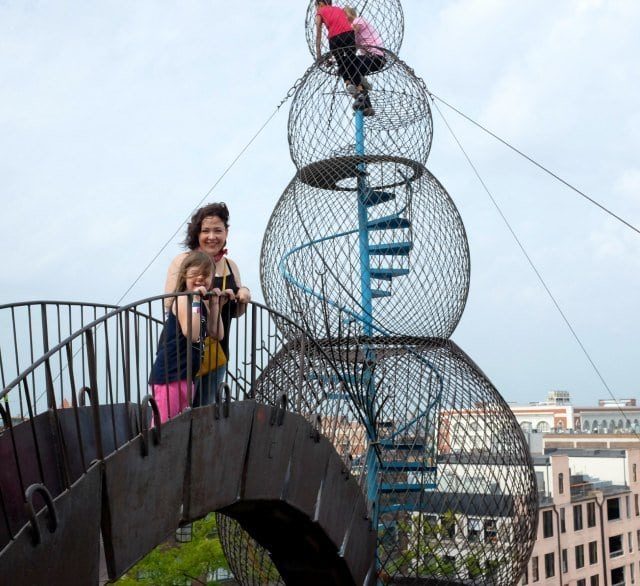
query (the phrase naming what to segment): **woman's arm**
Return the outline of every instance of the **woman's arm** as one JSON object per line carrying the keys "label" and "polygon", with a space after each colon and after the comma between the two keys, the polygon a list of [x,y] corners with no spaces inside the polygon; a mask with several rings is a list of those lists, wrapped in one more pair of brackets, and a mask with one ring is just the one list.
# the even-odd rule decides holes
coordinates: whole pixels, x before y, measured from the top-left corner
{"label": "woman's arm", "polygon": [[229,259],[227,259],[234,277],[235,282],[238,288],[237,293],[236,291],[235,296],[231,290],[227,290],[227,293],[231,292],[230,299],[235,300],[237,304],[236,312],[235,316],[238,317],[242,316],[245,312],[247,303],[251,300],[251,294],[249,289],[241,284],[241,280],[239,270],[236,263]]}
{"label": "woman's arm", "polygon": [[[165,283],[164,292],[167,293],[174,293],[176,286],[178,273],[181,265],[187,253],[186,252],[180,254],[173,259],[168,269]],[[164,301],[165,310],[169,310],[174,302],[174,298],[166,298]]]}
{"label": "woman's arm", "polygon": [[200,339],[200,322],[201,318],[200,305],[202,297],[207,293],[206,288],[201,286],[194,291],[193,300],[191,304],[189,297],[184,295],[177,298],[177,317],[182,333],[189,340],[189,327],[191,327],[191,341],[195,342]]}

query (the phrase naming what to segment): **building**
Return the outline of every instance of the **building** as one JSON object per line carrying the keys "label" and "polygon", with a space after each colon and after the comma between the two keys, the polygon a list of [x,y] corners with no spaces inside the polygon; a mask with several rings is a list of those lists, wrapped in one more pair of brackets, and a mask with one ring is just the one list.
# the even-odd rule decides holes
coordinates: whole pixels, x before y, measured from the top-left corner
{"label": "building", "polygon": [[640,449],[635,448],[626,450],[591,450],[571,449],[533,456],[538,483],[540,506],[537,538],[531,558],[519,584],[582,586],[611,586],[634,585],[640,578]]}
{"label": "building", "polygon": [[634,434],[640,432],[640,407],[636,405],[636,399],[608,400],[600,400],[598,406],[586,407],[573,406],[569,392],[565,391],[551,391],[546,401],[542,402],[533,402],[526,405],[509,405],[512,411],[525,432],[545,433],[550,432],[560,433],[569,432]]}

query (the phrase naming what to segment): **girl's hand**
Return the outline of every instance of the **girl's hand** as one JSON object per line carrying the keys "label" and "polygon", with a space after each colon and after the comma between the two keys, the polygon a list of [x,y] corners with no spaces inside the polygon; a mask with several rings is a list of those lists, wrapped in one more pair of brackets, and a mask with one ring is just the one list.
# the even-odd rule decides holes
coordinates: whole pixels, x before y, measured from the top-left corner
{"label": "girl's hand", "polygon": [[207,293],[207,288],[203,286],[199,286],[194,289],[194,294],[195,292],[194,299],[196,301],[200,301]]}

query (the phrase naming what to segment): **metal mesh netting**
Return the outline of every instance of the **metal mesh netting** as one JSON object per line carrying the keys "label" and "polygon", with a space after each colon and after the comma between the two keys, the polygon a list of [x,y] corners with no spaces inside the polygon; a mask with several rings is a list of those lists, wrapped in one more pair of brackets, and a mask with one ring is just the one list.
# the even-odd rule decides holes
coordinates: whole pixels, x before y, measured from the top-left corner
{"label": "metal mesh netting", "polygon": [[[426,87],[413,71],[390,51],[378,52],[376,70],[366,69],[371,46],[329,52],[323,35],[321,59],[307,71],[294,96],[288,126],[290,153],[298,171],[276,205],[264,237],[261,256],[261,283],[267,303],[303,326],[305,334],[291,332],[281,351],[275,352],[254,386],[257,401],[278,405],[286,393],[290,407],[314,421],[336,448],[367,496],[372,522],[378,533],[377,564],[379,581],[391,584],[443,584],[512,585],[518,581],[533,546],[537,517],[537,490],[528,448],[513,414],[495,388],[465,353],[448,339],[461,319],[468,293],[470,268],[468,245],[462,219],[445,189],[424,166],[430,151],[433,128]],[[358,0],[352,4],[378,31],[386,49],[396,51],[402,39],[402,11],[398,1]],[[228,537],[238,558],[256,550],[256,543],[238,527]],[[272,577],[274,569],[268,556],[251,556],[258,568],[239,568],[250,585],[256,572]],[[307,43],[315,54],[315,5],[312,1],[307,12]],[[347,80],[362,88],[346,87]]]}
{"label": "metal mesh netting", "polygon": [[[404,157],[425,164],[430,150],[433,130],[431,113],[427,93],[423,82],[401,61],[393,53],[385,52],[385,65],[383,69],[365,76],[372,86],[368,93],[375,115],[366,117],[364,128],[366,139],[366,154]],[[329,55],[307,71],[294,97],[289,117],[288,132],[291,158],[299,169],[319,160],[355,154],[353,99],[347,92],[341,78],[336,75],[336,64]]]}
{"label": "metal mesh netting", "polygon": [[[448,337],[458,324],[467,298],[470,266],[468,246],[463,225],[456,208],[440,183],[425,169],[421,167],[422,178],[389,190],[395,197],[370,207],[370,246],[380,253],[371,256],[371,268],[374,278],[373,322],[376,332],[400,335]],[[311,186],[295,177],[281,197],[271,217],[263,242],[261,258],[261,278],[267,303],[281,312],[303,322],[308,332],[317,337],[337,336],[349,327],[345,320],[353,317],[355,329],[360,327],[359,317],[362,313],[357,198],[355,192],[322,189]],[[404,167],[392,162],[382,161],[367,165],[371,183],[395,183]]]}
{"label": "metal mesh netting", "polygon": [[[303,365],[288,348],[273,357],[278,366],[264,371],[256,385],[256,400],[277,405],[282,392],[292,388],[292,381],[301,377],[315,401],[301,408],[307,416],[322,414],[321,431],[332,441],[353,474],[365,484],[372,468],[367,461],[367,450],[372,441],[377,445],[377,460],[379,556],[380,575],[389,583],[430,579],[431,583],[512,584],[523,570],[535,533],[536,490],[524,436],[503,399],[475,364],[451,341],[435,339],[393,339],[351,341],[347,349],[332,349],[330,341],[323,342],[324,351],[297,347],[306,357]],[[222,538],[233,543],[224,547],[232,557],[249,556],[256,567],[239,569],[243,584],[263,583],[255,576],[277,576],[269,558],[239,526]],[[369,419],[375,421],[375,438],[371,438],[353,407],[363,395],[363,374],[369,367],[362,357],[376,355],[374,374],[375,396]],[[327,370],[325,353],[357,358],[343,363],[344,372]],[[301,405],[295,394],[290,401]]]}
{"label": "metal mesh netting", "polygon": [[236,580],[244,586],[279,586],[285,584],[272,562],[268,552],[247,534],[237,521],[230,517],[217,513],[216,517],[218,532],[225,556]]}
{"label": "metal mesh netting", "polygon": [[[350,6],[371,25],[375,28],[380,37],[383,47],[397,54],[401,48],[404,32],[404,21],[402,8],[400,0],[350,0],[339,5],[344,6]],[[311,0],[307,9],[305,20],[306,39],[312,58],[317,58],[316,51],[316,29],[315,25],[316,9],[315,0]],[[321,45],[321,55],[325,54],[329,49],[326,35],[323,35]]]}

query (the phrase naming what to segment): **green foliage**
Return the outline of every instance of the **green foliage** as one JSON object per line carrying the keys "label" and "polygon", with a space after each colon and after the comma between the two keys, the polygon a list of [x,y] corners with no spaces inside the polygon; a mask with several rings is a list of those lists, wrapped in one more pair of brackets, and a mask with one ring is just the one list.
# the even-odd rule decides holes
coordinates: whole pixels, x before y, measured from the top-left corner
{"label": "green foliage", "polygon": [[175,544],[171,541],[160,545],[139,562],[124,576],[115,583],[121,586],[132,586],[144,584],[158,586],[176,586],[189,585],[193,582],[203,584],[215,584],[215,582],[206,582],[205,576],[211,571],[221,567],[228,568],[218,536],[214,513],[193,524],[191,542]]}

